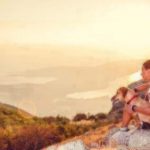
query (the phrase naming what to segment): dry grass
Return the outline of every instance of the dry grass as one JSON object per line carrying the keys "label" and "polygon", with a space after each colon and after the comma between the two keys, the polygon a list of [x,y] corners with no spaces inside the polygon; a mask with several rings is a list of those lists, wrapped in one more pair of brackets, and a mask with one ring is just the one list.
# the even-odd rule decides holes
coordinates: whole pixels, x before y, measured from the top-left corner
{"label": "dry grass", "polygon": [[[71,142],[75,140],[79,140],[79,139],[83,141],[85,145],[87,145],[89,147],[93,146],[91,145],[94,144],[92,145],[96,144],[100,146],[102,146],[102,141],[110,129],[114,127],[120,126],[120,123],[115,124],[111,123],[111,124],[101,127],[98,128],[94,130],[91,130],[82,135],[73,137],[74,138],[71,138],[61,142],[62,143],[55,144],[58,145],[65,144],[69,142]],[[94,148],[89,149],[91,150],[116,150],[115,148],[111,147],[102,147],[100,149]]]}
{"label": "dry grass", "polygon": [[82,120],[80,121],[70,121],[70,124],[83,125],[91,125],[96,121],[92,120],[94,121],[88,120]]}

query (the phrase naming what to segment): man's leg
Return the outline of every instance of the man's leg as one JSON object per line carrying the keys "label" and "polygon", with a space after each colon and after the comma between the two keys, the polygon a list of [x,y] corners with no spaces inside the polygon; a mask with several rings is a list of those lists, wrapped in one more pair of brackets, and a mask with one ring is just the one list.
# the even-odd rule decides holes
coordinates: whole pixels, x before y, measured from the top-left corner
{"label": "man's leg", "polygon": [[129,113],[126,108],[126,105],[123,110],[123,114],[122,127],[127,127],[132,117],[132,113]]}

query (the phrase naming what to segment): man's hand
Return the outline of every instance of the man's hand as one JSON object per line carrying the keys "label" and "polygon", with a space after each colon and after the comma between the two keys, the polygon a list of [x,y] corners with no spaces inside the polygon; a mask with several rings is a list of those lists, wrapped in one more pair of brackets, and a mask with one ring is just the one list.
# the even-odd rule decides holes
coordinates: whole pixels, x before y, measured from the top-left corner
{"label": "man's hand", "polygon": [[150,113],[150,107],[149,106],[145,107],[139,106],[141,107],[137,107],[133,110],[135,110],[135,112],[140,113],[146,115],[148,115],[149,117]]}
{"label": "man's hand", "polygon": [[138,91],[138,92],[143,91],[149,88],[150,86],[150,82],[145,82],[147,83],[144,83],[134,88]]}
{"label": "man's hand", "polygon": [[132,109],[133,105],[129,104],[125,104],[125,109],[124,107],[125,111],[126,111],[131,114],[135,113],[134,112]]}

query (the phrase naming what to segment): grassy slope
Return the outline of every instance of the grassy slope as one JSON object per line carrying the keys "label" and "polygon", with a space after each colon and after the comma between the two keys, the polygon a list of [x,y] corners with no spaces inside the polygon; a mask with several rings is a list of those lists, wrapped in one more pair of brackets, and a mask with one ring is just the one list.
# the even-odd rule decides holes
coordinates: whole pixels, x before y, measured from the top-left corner
{"label": "grassy slope", "polygon": [[11,125],[20,125],[33,122],[33,117],[35,117],[25,111],[16,107],[6,104],[0,103],[0,127],[4,127],[4,128]]}

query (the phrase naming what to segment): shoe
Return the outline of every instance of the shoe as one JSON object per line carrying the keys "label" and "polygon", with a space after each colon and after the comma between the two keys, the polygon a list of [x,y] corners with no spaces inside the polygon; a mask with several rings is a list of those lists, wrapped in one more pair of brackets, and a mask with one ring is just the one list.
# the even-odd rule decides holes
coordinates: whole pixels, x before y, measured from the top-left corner
{"label": "shoe", "polygon": [[128,127],[122,127],[121,126],[120,131],[125,131],[123,132],[129,131]]}

